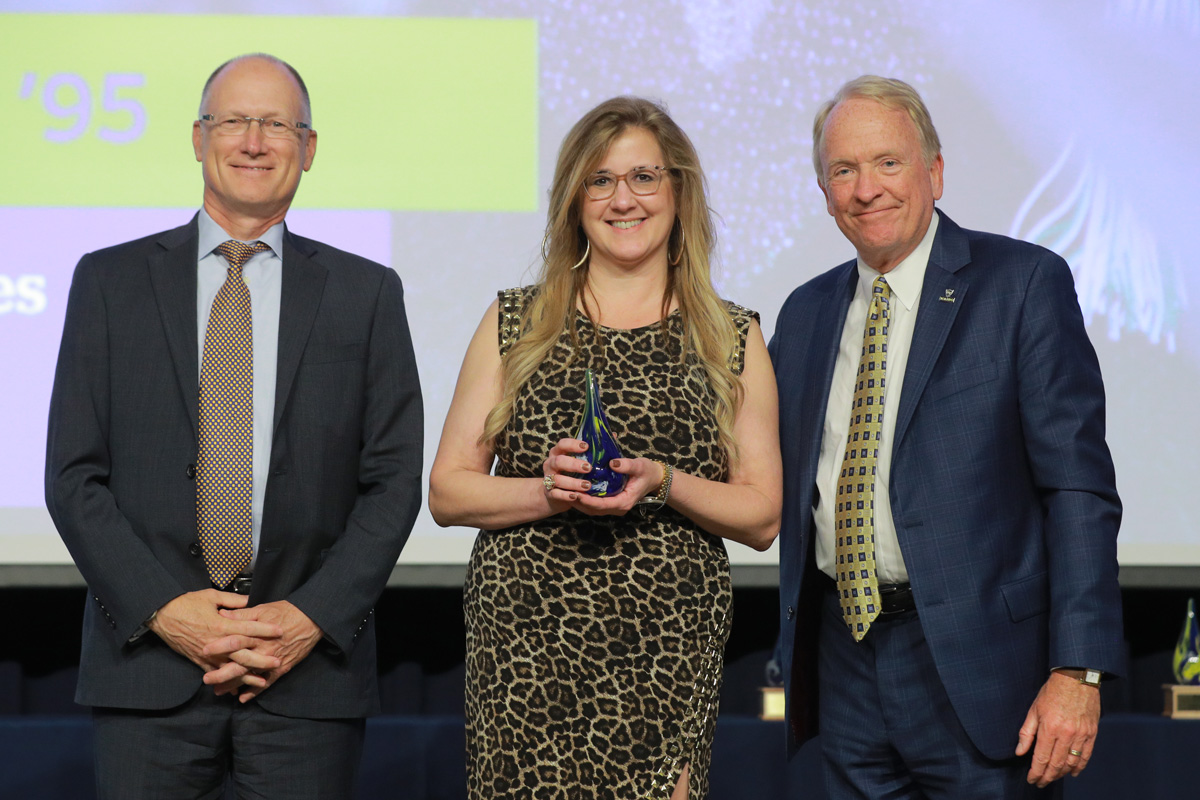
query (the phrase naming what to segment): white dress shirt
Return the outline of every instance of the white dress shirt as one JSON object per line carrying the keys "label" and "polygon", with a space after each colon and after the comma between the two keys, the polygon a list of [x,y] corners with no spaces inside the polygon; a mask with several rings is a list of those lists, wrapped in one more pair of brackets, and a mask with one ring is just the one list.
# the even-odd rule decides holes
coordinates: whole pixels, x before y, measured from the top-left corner
{"label": "white dress shirt", "polygon": [[[938,215],[934,213],[927,232],[914,251],[884,276],[893,294],[889,306],[888,346],[882,435],[877,464],[874,506],[876,562],[878,583],[885,584],[908,582],[908,576],[892,519],[889,493],[892,445],[900,399],[924,277],[938,224]],[[828,400],[816,480],[818,502],[813,511],[816,530],[815,552],[818,568],[831,577],[835,576],[835,515],[837,485],[849,432],[854,383],[861,355],[865,323],[874,281],[880,274],[866,265],[860,257],[857,264],[858,282],[843,328]]]}

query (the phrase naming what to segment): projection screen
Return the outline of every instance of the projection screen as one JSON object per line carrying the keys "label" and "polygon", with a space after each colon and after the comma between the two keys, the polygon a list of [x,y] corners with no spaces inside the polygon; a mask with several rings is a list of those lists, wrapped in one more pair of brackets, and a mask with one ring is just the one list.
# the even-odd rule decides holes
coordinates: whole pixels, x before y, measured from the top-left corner
{"label": "projection screen", "polygon": [[[6,255],[0,262],[0,425],[0,565],[70,564],[42,503],[46,407],[72,270],[83,253],[186,223],[200,203],[202,183],[189,138],[202,84],[214,65],[243,52],[268,51],[294,64],[308,82],[321,147],[287,220],[291,229],[394,267],[404,282],[427,413],[425,464],[428,471],[468,338],[497,290],[533,281],[556,149],[570,125],[597,102],[620,93],[661,99],[699,147],[719,223],[720,249],[714,280],[722,295],[757,310],[770,338],[777,310],[791,288],[854,255],[828,215],[810,163],[811,122],[816,106],[847,79],[866,72],[901,77],[922,91],[943,139],[946,189],[939,205],[962,226],[1010,234],[1054,248],[1071,263],[1089,333],[1100,355],[1109,395],[1109,437],[1126,512],[1119,545],[1122,565],[1200,565],[1200,536],[1186,500],[1200,427],[1186,404],[1200,393],[1200,333],[1190,302],[1200,295],[1200,271],[1189,264],[1200,163],[1192,154],[1200,125],[1199,4],[1193,0],[1012,0],[1006,3],[928,0],[900,4],[762,0],[389,2],[92,0],[7,0],[0,5],[0,238]],[[463,565],[475,531],[440,528],[423,512],[400,563]],[[729,545],[735,565],[771,564],[778,556]]]}

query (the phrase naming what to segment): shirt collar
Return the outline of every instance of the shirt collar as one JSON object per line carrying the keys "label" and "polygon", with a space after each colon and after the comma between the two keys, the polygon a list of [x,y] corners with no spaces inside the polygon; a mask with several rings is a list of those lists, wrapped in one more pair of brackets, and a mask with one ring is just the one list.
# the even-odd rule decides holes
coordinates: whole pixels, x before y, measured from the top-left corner
{"label": "shirt collar", "polygon": [[[212,253],[216,247],[232,238],[220,225],[213,220],[203,207],[199,211],[198,220],[199,258],[203,258]],[[272,226],[261,236],[247,244],[256,241],[260,241],[268,245],[277,257],[282,258],[282,244],[285,225],[282,221]]]}
{"label": "shirt collar", "polygon": [[[939,215],[934,212],[926,233],[916,248],[895,267],[886,274],[886,279],[894,297],[898,298],[906,310],[912,310],[919,297],[939,221]],[[866,265],[860,257],[857,262],[860,289],[869,297],[872,290],[872,283],[881,274]]]}

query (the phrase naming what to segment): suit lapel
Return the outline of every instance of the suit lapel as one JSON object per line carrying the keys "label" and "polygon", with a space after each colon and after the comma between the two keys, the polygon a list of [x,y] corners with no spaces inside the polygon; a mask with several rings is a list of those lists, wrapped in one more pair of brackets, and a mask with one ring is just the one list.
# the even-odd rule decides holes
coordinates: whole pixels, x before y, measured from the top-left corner
{"label": "suit lapel", "polygon": [[970,261],[969,245],[963,231],[939,210],[940,221],[924,278],[919,306],[909,353],[894,436],[893,454],[902,446],[904,435],[955,320],[966,299],[969,282],[955,273]]}
{"label": "suit lapel", "polygon": [[310,257],[315,253],[307,241],[285,232],[284,243],[276,391],[273,426],[273,430],[277,430],[288,400],[297,370],[321,301],[328,270]]}
{"label": "suit lapel", "polygon": [[812,341],[803,343],[803,347],[810,347],[822,360],[819,364],[819,371],[811,371],[797,378],[806,382],[802,390],[807,395],[804,407],[814,411],[809,416],[809,430],[805,431],[809,443],[804,470],[815,478],[832,379],[847,314],[855,293],[857,282],[857,261],[850,261],[837,273],[826,302],[821,303],[814,316]]}
{"label": "suit lapel", "polygon": [[195,216],[188,225],[168,232],[158,239],[158,249],[151,253],[149,260],[150,279],[185,407],[192,424],[194,433],[198,433],[198,345],[196,299],[197,286],[198,234],[197,220]]}

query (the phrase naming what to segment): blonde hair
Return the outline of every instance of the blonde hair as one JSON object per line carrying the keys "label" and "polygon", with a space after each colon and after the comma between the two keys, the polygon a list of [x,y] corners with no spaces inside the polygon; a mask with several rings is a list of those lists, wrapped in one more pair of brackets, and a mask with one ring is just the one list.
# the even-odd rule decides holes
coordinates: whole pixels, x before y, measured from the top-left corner
{"label": "blonde hair", "polygon": [[580,222],[584,178],[596,169],[614,142],[632,128],[648,131],[659,144],[675,196],[677,216],[666,247],[671,264],[662,302],[662,332],[667,332],[667,316],[673,297],[678,303],[684,333],[683,362],[693,355],[710,388],[720,444],[734,462],[738,454],[732,426],[744,392],[740,378],[730,370],[730,359],[739,346],[739,334],[725,305],[711,284],[710,263],[716,235],[706,197],[706,183],[694,145],[661,105],[638,97],[616,97],[599,104],[575,124],[561,144],[551,190],[538,289],[522,318],[523,333],[502,358],[502,398],[487,416],[480,442],[493,442],[510,420],[515,399],[566,329],[576,353],[580,344],[575,311],[580,305],[589,319],[594,319],[585,295],[589,264],[572,268],[586,253],[587,241]]}
{"label": "blonde hair", "polygon": [[814,119],[812,157],[819,185],[825,187],[825,177],[821,159],[825,124],[832,111],[842,102],[854,98],[860,98],[873,100],[890,109],[904,110],[915,124],[922,147],[922,156],[927,167],[931,166],[941,150],[941,144],[929,112],[918,92],[910,85],[901,80],[871,75],[863,75],[844,84],[831,99],[820,106]]}

